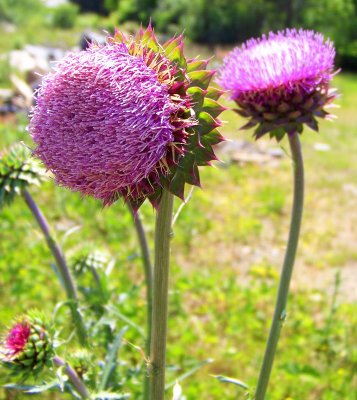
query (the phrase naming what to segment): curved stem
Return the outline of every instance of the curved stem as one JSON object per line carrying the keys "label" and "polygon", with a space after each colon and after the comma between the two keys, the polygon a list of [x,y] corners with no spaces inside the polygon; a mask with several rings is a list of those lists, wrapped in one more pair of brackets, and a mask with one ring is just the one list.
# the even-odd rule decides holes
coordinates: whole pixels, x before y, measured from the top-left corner
{"label": "curved stem", "polygon": [[165,382],[166,344],[167,328],[168,306],[169,259],[170,249],[171,224],[173,211],[173,195],[164,189],[157,213],[156,219],[155,238],[155,260],[154,269],[153,292],[152,330],[150,360],[150,366],[152,369],[150,376],[150,387],[149,391],[151,400],[164,400]]}
{"label": "curved stem", "polygon": [[71,382],[82,399],[88,399],[90,396],[89,392],[83,382],[80,378],[76,372],[66,361],[61,358],[57,356],[56,355],[53,359],[54,364],[60,367],[65,367],[65,372],[69,378]]}
{"label": "curved stem", "polygon": [[[139,212],[137,212],[128,204],[129,209],[133,217],[138,239],[140,244],[142,260],[143,262],[145,278],[146,289],[147,311],[147,328],[145,346],[145,353],[148,358],[150,353],[150,349],[152,326],[152,304],[153,270],[150,257],[150,252],[144,228]],[[147,400],[149,395],[149,377],[146,375],[144,379],[144,400]]]}
{"label": "curved stem", "polygon": [[76,327],[77,335],[82,345],[87,345],[87,335],[85,326],[81,315],[78,309],[78,296],[72,276],[61,249],[58,244],[51,235],[49,224],[41,211],[28,191],[25,188],[22,193],[26,203],[37,222],[46,240],[48,246],[56,262],[67,296],[70,301],[70,307],[74,323]]}
{"label": "curved stem", "polygon": [[282,272],[275,309],[270,332],[261,369],[256,391],[255,400],[264,400],[271,372],[280,334],[286,315],[286,308],[291,278],[294,265],[295,257],[298,244],[303,209],[304,187],[304,174],[303,161],[298,133],[295,133],[289,136],[289,141],[292,155],[294,170],[294,194],[290,230]]}

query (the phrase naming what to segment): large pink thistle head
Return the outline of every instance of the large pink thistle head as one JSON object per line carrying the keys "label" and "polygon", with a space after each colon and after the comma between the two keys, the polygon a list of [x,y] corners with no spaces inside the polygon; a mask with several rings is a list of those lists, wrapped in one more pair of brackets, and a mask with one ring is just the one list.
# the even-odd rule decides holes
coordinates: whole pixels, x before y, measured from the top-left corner
{"label": "large pink thistle head", "polygon": [[231,97],[238,106],[237,113],[251,120],[242,128],[248,128],[256,126],[255,135],[257,139],[268,132],[279,140],[286,133],[302,132],[304,123],[314,130],[318,129],[316,117],[331,117],[323,108],[333,101],[336,96],[335,91],[329,88],[333,76],[335,52],[332,42],[326,41],[321,34],[304,30],[287,29],[284,31],[273,33],[258,39],[251,39],[241,46],[236,48],[226,57],[222,66],[219,70],[217,81],[223,88],[230,91]]}
{"label": "large pink thistle head", "polygon": [[[160,199],[163,186],[182,198],[185,183],[199,184],[198,166],[207,164],[215,158],[211,145],[222,140],[215,128],[220,124],[215,118],[223,109],[216,101],[222,92],[215,90],[208,94],[208,84],[215,71],[206,71],[207,61],[186,60],[183,54],[183,44],[181,35],[160,46],[150,25],[145,32],[141,30],[135,37],[129,37],[118,31],[104,46],[91,45],[86,51],[70,54],[55,66],[54,71],[46,76],[38,93],[37,105],[34,109],[29,129],[36,146],[35,153],[53,173],[57,182],[75,191],[101,199],[105,205],[110,204],[122,197],[136,208],[148,197],[155,206]],[[210,110],[204,109],[204,98],[208,104]],[[201,124],[201,119],[206,123],[204,132]]]}

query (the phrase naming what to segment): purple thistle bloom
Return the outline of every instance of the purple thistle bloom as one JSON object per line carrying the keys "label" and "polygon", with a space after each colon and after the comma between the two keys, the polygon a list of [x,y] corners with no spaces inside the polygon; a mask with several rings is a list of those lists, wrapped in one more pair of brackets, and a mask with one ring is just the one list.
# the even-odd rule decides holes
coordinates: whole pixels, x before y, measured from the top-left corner
{"label": "purple thistle bloom", "polygon": [[218,73],[217,82],[225,89],[230,91],[231,97],[237,104],[239,108],[238,113],[245,117],[250,117],[250,121],[244,128],[248,128],[258,125],[254,136],[258,138],[268,132],[273,132],[273,136],[281,137],[282,133],[302,132],[302,124],[305,123],[313,129],[317,130],[316,116],[323,117],[330,115],[322,109],[325,105],[332,102],[336,96],[329,89],[329,83],[333,76],[335,50],[333,44],[329,40],[325,41],[322,35],[311,31],[289,29],[276,33],[270,32],[267,38],[264,34],[261,39],[251,39],[241,46],[234,49],[225,59],[223,64]]}
{"label": "purple thistle bloom", "polygon": [[12,327],[7,336],[4,343],[4,348],[6,356],[5,360],[12,358],[23,351],[29,339],[31,332],[30,326],[26,321],[22,321],[17,323]]}
{"label": "purple thistle bloom", "polygon": [[34,111],[30,126],[30,131],[37,146],[35,153],[54,174],[59,183],[74,190],[100,199],[107,203],[111,203],[115,193],[133,183],[137,184],[148,176],[165,154],[169,145],[173,142],[172,127],[170,123],[170,115],[178,108],[170,100],[167,87],[159,82],[155,72],[146,65],[142,59],[130,55],[124,44],[114,44],[99,48],[93,47],[84,52],[70,54],[63,60],[57,64],[55,71],[45,77],[38,95],[38,105]]}
{"label": "purple thistle bloom", "polygon": [[106,206],[121,197],[136,209],[148,198],[155,207],[159,203],[163,187],[183,199],[185,184],[200,185],[198,166],[207,165],[216,158],[211,146],[224,140],[216,128],[221,125],[217,117],[224,109],[217,101],[223,92],[208,86],[215,71],[207,70],[208,61],[184,58],[182,36],[175,37],[160,46],[150,24],[144,32],[141,28],[135,37],[125,35],[119,31],[109,38],[104,46],[91,45],[87,50],[80,53],[71,53],[57,65],[53,72],[46,76],[38,93],[38,100],[31,119],[29,130],[37,146],[34,152],[52,172],[57,182],[75,191],[101,199]]}

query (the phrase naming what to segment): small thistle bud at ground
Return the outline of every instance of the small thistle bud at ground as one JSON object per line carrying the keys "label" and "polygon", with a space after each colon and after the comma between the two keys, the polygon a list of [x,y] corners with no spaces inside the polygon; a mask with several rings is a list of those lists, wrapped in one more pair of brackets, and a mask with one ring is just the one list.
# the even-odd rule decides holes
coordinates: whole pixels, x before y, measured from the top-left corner
{"label": "small thistle bud at ground", "polygon": [[287,133],[302,132],[304,124],[317,131],[319,127],[315,117],[332,118],[330,114],[323,108],[332,103],[336,96],[336,92],[330,88],[330,82],[333,76],[335,50],[332,42],[326,41],[321,34],[304,30],[288,29],[277,33],[272,33],[259,39],[251,39],[241,46],[234,49],[226,58],[218,73],[217,82],[225,89],[230,91],[231,97],[236,103],[239,108],[235,111],[242,116],[249,118],[249,122],[241,129],[256,127],[254,135],[257,139],[267,133],[279,140]]}
{"label": "small thistle bud at ground", "polygon": [[50,367],[54,353],[54,349],[52,336],[43,320],[43,318],[34,313],[30,315],[18,318],[3,336],[0,349],[0,360],[4,366],[8,367],[12,371],[14,375],[19,375],[28,376],[32,374],[37,375],[46,365]]}
{"label": "small thistle bud at ground", "polygon": [[24,145],[18,144],[14,144],[11,148],[0,153],[0,209],[6,204],[11,204],[16,195],[21,194],[21,190],[32,184],[39,185],[44,175],[44,171],[37,160],[31,157],[31,151],[27,149]]}
{"label": "small thistle bud at ground", "polygon": [[182,35],[160,45],[150,25],[146,31],[141,30],[134,38],[117,31],[104,46],[92,45],[85,51],[70,54],[56,65],[55,71],[44,77],[29,127],[30,132],[36,145],[35,153],[52,172],[58,183],[71,189],[102,200],[104,205],[109,205],[121,197],[136,209],[148,198],[155,207],[159,203],[163,187],[183,199],[185,183],[200,185],[198,166],[207,165],[216,158],[211,146],[223,140],[216,128],[222,124],[216,118],[225,108],[216,103],[222,92],[208,86],[215,71],[207,70],[208,61],[188,60],[184,57]]}

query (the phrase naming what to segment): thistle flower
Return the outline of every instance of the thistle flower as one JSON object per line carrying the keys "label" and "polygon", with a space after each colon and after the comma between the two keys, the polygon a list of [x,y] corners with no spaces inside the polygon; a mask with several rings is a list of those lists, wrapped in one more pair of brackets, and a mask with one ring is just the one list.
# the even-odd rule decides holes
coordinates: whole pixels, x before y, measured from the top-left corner
{"label": "thistle flower", "polygon": [[21,317],[15,321],[2,340],[0,347],[0,361],[6,366],[12,370],[14,374],[21,374],[25,376],[32,374],[38,374],[46,365],[50,365],[54,354],[54,349],[52,339],[47,327],[42,318],[36,314],[33,313],[28,316]]}
{"label": "thistle flower", "polygon": [[44,175],[44,171],[39,164],[38,161],[31,157],[31,152],[24,146],[20,144],[15,144],[9,149],[0,154],[0,209],[6,204],[11,204],[16,195],[21,193],[21,190],[32,184],[39,185]]}
{"label": "thistle flower", "polygon": [[216,102],[223,92],[207,87],[215,71],[206,70],[208,61],[186,60],[183,54],[182,36],[174,38],[160,46],[150,25],[145,32],[141,30],[135,37],[129,37],[117,31],[113,37],[109,37],[105,46],[91,45],[86,51],[70,54],[56,66],[54,71],[45,77],[38,93],[38,102],[31,119],[29,129],[36,146],[35,153],[53,173],[58,183],[71,189],[102,200],[105,205],[112,203],[121,197],[137,209],[147,197],[155,206],[160,199],[162,186],[183,199],[185,183],[199,185],[198,165],[208,165],[215,157],[212,146],[223,139],[216,129],[221,123],[215,118],[225,109]]}
{"label": "thistle flower", "polygon": [[241,129],[246,129],[257,126],[254,135],[258,138],[269,132],[279,140],[287,133],[302,132],[304,124],[317,131],[318,127],[316,117],[331,118],[330,114],[323,109],[336,98],[335,90],[328,87],[333,76],[335,50],[333,44],[329,40],[325,41],[321,34],[304,30],[287,29],[277,33],[272,33],[259,39],[251,39],[241,46],[236,48],[228,55],[219,71],[217,81],[223,88],[231,92],[231,96],[238,106],[237,113],[251,120]]}

